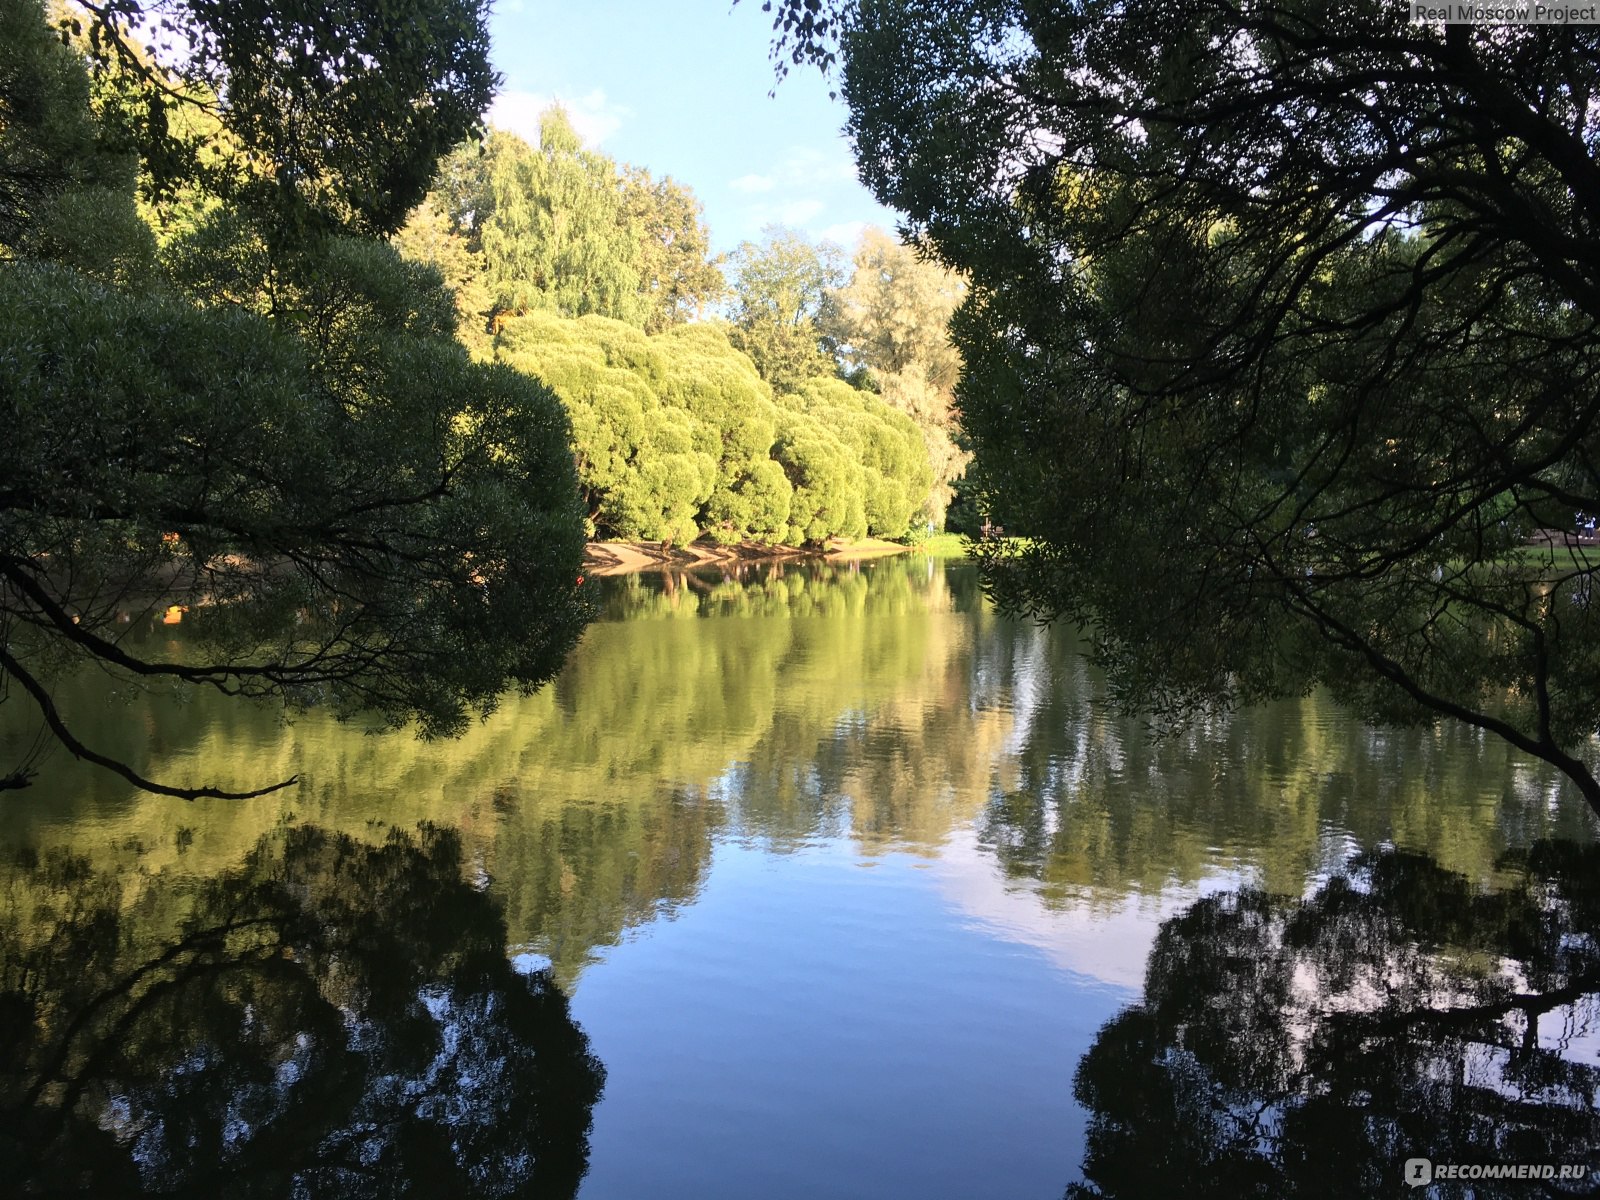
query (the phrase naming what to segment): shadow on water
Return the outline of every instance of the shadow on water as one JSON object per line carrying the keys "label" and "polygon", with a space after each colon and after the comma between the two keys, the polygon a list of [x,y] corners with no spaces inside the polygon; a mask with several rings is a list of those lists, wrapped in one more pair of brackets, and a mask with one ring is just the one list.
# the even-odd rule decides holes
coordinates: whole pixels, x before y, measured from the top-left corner
{"label": "shadow on water", "polygon": [[505,924],[491,898],[463,882],[458,835],[431,825],[373,846],[311,826],[286,826],[262,838],[241,865],[206,880],[118,875],[63,852],[22,857],[0,893],[0,1155],[8,1188],[23,1195],[152,1193],[193,1196],[573,1196],[587,1168],[591,1116],[605,1073],[548,974],[520,974],[507,959]]}
{"label": "shadow on water", "polygon": [[1208,896],[1162,926],[1149,958],[1144,999],[1105,1025],[1079,1065],[1074,1092],[1091,1113],[1083,1182],[1068,1187],[1068,1200],[1169,1196],[1318,1197],[1400,1195],[1403,1163],[1415,1157],[1456,1164],[1583,1164],[1584,1181],[1445,1184],[1449,1195],[1590,1194],[1589,1171],[1600,1165],[1600,951],[1600,846],[1547,841],[1506,858],[1510,886],[1485,890],[1420,854],[1387,849],[1358,855],[1305,899],[1284,899],[1254,889]]}

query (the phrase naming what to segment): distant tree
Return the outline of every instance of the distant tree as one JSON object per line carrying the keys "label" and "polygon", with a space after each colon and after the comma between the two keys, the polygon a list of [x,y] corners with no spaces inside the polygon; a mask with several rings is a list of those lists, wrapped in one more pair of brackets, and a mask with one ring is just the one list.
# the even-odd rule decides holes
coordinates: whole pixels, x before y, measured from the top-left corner
{"label": "distant tree", "polygon": [[[486,142],[466,141],[440,160],[437,180],[424,205],[413,211],[399,243],[408,254],[437,264],[473,314],[491,309],[513,313],[541,306],[571,317],[592,312],[632,322],[654,333],[695,318],[726,295],[726,282],[709,253],[709,236],[694,192],[670,178],[657,180],[644,168],[618,165],[605,156],[583,150],[563,111],[553,109],[538,153],[513,134],[497,130]],[[470,260],[444,243],[456,239]]]}
{"label": "distant tree", "polygon": [[436,270],[453,296],[457,317],[457,337],[477,356],[487,355],[491,340],[487,330],[493,300],[485,281],[486,263],[483,253],[473,248],[475,238],[454,220],[443,205],[441,193],[429,194],[391,239],[395,247],[407,260],[424,264]]}
{"label": "distant tree", "polygon": [[864,230],[853,256],[850,281],[828,293],[820,324],[847,366],[864,369],[880,377],[916,370],[931,387],[952,394],[961,369],[961,357],[948,338],[948,321],[967,290],[959,277],[877,226]]}
{"label": "distant tree", "polygon": [[[211,109],[221,154],[274,137],[260,96],[241,94],[246,77],[283,106],[284,163],[308,174],[205,193],[206,170],[191,173],[183,220],[161,249],[133,209],[134,166],[118,123],[185,101],[184,82],[121,54],[129,6],[96,14],[89,33],[108,57],[92,116],[82,60],[44,31],[44,14],[32,0],[0,0],[0,28],[21,33],[0,74],[0,263],[0,425],[0,701],[28,708],[47,736],[142,788],[188,798],[242,794],[213,784],[155,782],[84,743],[54,696],[53,680],[82,667],[104,670],[108,686],[205,687],[297,705],[326,702],[385,727],[416,721],[424,734],[454,734],[509,687],[532,688],[554,675],[587,619],[576,583],[583,532],[561,408],[549,391],[505,368],[474,366],[454,339],[455,312],[434,271],[404,263],[388,246],[331,228],[388,229],[422,192],[407,170],[419,147],[390,141],[411,130],[433,161],[436,112],[405,122],[384,105],[416,102],[415,70],[432,71],[436,50],[411,44],[436,21],[482,16],[477,10],[390,8],[396,29],[359,13],[253,5],[172,17],[175,31],[198,46],[192,69],[231,70],[230,105]],[[184,658],[128,635],[127,625],[169,605],[205,609],[204,634]],[[315,150],[294,141],[305,114],[346,112],[348,142]],[[312,27],[277,59],[263,47],[264,29]],[[317,86],[274,74],[314,45]],[[20,787],[36,774],[34,761],[14,765],[0,783]],[[440,107],[476,101],[470,72]],[[346,160],[344,147],[361,144],[366,157]],[[362,53],[329,46],[351,36]]]}
{"label": "distant tree", "polygon": [[455,146],[439,160],[433,183],[428,196],[433,206],[444,214],[451,228],[466,237],[471,252],[481,253],[483,228],[493,211],[492,170],[494,160],[490,148],[495,136],[492,132],[483,137],[471,137]]}
{"label": "distant tree", "polygon": [[888,404],[912,417],[923,438],[935,481],[919,515],[937,529],[943,527],[955,480],[959,479],[970,456],[958,447],[954,394],[962,360],[948,338],[948,321],[966,292],[960,278],[876,227],[867,229],[857,247],[850,282],[828,294],[819,319],[820,330],[850,374],[870,383]]}
{"label": "distant tree", "polygon": [[921,434],[913,422],[904,414],[888,406],[881,398],[836,379],[812,379],[780,403],[805,413],[839,440],[858,467],[862,515],[866,531],[878,537],[905,538],[934,481]]}
{"label": "distant tree", "polygon": [[627,167],[623,177],[624,205],[630,221],[639,234],[638,264],[641,289],[647,304],[643,326],[651,334],[700,316],[724,296],[728,288],[718,265],[711,260],[709,233],[702,219],[702,206],[691,190],[668,177],[656,181],[645,168]]}
{"label": "distant tree", "polygon": [[539,147],[533,148],[512,134],[496,133],[489,140],[491,210],[480,229],[490,288],[499,311],[522,314],[541,309],[572,317],[593,314],[642,325],[650,303],[641,290],[641,231],[626,203],[618,166],[608,157],[585,149],[565,112],[557,106],[541,116]]}
{"label": "distant tree", "polygon": [[834,374],[836,365],[822,348],[818,318],[829,290],[838,286],[843,280],[843,251],[830,243],[813,243],[800,234],[779,226],[769,226],[760,243],[744,242],[731,256],[733,344],[751,357],[762,377],[778,392],[792,391],[807,379]]}

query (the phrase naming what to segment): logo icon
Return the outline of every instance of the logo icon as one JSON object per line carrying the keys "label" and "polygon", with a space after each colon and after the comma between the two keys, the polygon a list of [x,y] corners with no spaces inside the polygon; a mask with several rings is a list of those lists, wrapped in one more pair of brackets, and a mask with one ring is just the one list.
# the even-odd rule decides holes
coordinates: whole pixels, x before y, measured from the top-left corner
{"label": "logo icon", "polygon": [[1431,1160],[1424,1158],[1413,1158],[1406,1160],[1404,1166],[1404,1180],[1407,1185],[1414,1188],[1428,1185],[1432,1181],[1433,1173]]}

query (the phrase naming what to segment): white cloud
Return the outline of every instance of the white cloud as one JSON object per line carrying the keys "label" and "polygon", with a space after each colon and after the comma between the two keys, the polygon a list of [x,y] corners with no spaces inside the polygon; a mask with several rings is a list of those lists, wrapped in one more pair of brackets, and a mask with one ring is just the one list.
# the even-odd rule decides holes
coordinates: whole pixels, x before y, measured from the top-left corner
{"label": "white cloud", "polygon": [[598,148],[605,139],[615,133],[632,113],[631,109],[611,102],[603,90],[595,89],[580,97],[566,97],[515,90],[505,90],[497,94],[488,111],[487,120],[490,125],[516,134],[531,142],[538,142],[540,114],[557,103],[565,108],[575,130],[588,148]]}
{"label": "white cloud", "polygon": [[853,182],[858,178],[855,164],[842,146],[827,151],[810,146],[791,146],[780,161],[774,174],[786,183],[801,183]]}
{"label": "white cloud", "polygon": [[826,206],[823,201],[810,198],[792,200],[777,207],[776,223],[791,226],[802,226],[824,211]]}
{"label": "white cloud", "polygon": [[818,236],[823,240],[832,242],[848,250],[854,250],[862,234],[868,226],[869,222],[854,220],[828,226],[821,230]]}
{"label": "white cloud", "polygon": [[770,225],[779,225],[787,227],[803,227],[814,218],[823,213],[827,206],[823,200],[807,197],[750,205],[743,210],[744,223],[751,230],[760,229]]}
{"label": "white cloud", "polygon": [[[765,226],[776,224],[796,229],[809,237],[830,240],[849,250],[856,244],[868,221],[856,218],[863,213],[862,192],[853,156],[844,138],[778,146],[759,158],[746,152],[740,168],[747,172],[724,183],[724,195],[730,199],[730,218],[713,230],[731,241],[756,240]],[[878,220],[888,222],[887,214]]]}

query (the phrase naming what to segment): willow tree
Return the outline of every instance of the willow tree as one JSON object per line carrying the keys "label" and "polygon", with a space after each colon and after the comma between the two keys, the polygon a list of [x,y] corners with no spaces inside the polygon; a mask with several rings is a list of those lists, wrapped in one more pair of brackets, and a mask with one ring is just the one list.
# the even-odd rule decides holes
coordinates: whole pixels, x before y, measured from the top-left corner
{"label": "willow tree", "polygon": [[735,351],[722,327],[701,324],[681,326],[653,340],[663,355],[665,370],[661,395],[664,402],[680,407],[696,420],[696,446],[716,463],[715,485],[702,506],[698,523],[715,541],[782,541],[787,529],[793,489],[779,464],[771,456],[779,413],[768,388],[745,355]]}
{"label": "willow tree", "polygon": [[499,310],[519,314],[542,309],[573,317],[594,314],[641,325],[650,305],[641,291],[639,252],[641,231],[626,203],[618,168],[610,158],[584,148],[566,113],[558,106],[541,115],[539,146],[531,147],[511,133],[495,132],[488,142],[492,210],[481,231],[489,284]]}
{"label": "willow tree", "polygon": [[784,403],[822,425],[840,442],[857,466],[864,531],[880,537],[901,539],[908,534],[913,519],[935,482],[920,432],[906,415],[889,407],[881,398],[836,379],[821,378],[809,381]]}
{"label": "willow tree", "polygon": [[[103,669],[108,691],[134,683],[332,706],[383,728],[415,723],[424,735],[455,734],[510,687],[533,688],[554,675],[587,619],[576,584],[583,538],[563,412],[549,391],[508,369],[473,365],[454,338],[455,311],[435,272],[408,264],[365,233],[391,231],[427,183],[408,167],[463,137],[482,102],[482,10],[475,5],[392,6],[379,13],[286,3],[174,9],[167,18],[196,50],[177,75],[129,49],[136,5],[93,11],[90,44],[102,52],[93,97],[81,57],[50,33],[34,0],[0,0],[10,69],[0,74],[0,421],[0,665],[7,714],[142,788],[184,797],[241,795],[240,786],[150,780],[82,741],[54,683],[79,668]],[[181,658],[127,630],[163,607],[206,607],[205,637]],[[136,167],[159,203],[186,188],[183,230],[160,246],[133,209]],[[128,152],[127,125],[176,104],[205,110],[198,132],[140,142],[143,158]],[[309,115],[347,118],[349,140],[296,142]],[[9,766],[8,787],[32,780],[38,758]],[[275,171],[250,148],[281,144]],[[268,47],[273,29],[294,33],[288,50]]]}
{"label": "willow tree", "polygon": [[560,396],[572,423],[577,472],[592,529],[603,537],[688,542],[698,535],[697,516],[716,484],[717,459],[697,436],[697,424],[688,410],[661,402],[660,390],[666,371],[660,355],[641,330],[597,316],[573,320],[542,312],[504,320],[494,346],[499,361],[544,382]]}
{"label": "willow tree", "polygon": [[777,424],[777,439],[772,452],[791,484],[792,496],[783,541],[793,545],[818,544],[833,536],[860,538],[867,533],[861,466],[844,442],[824,423],[798,407],[784,406]]}

